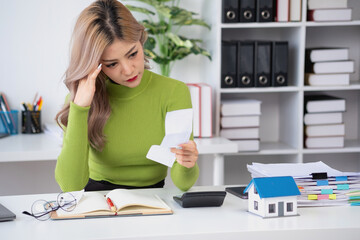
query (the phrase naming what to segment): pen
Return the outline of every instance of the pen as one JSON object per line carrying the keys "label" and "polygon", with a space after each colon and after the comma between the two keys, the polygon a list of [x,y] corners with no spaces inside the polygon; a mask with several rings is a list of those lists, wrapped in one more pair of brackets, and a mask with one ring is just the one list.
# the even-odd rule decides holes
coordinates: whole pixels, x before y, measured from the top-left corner
{"label": "pen", "polygon": [[109,206],[111,210],[111,211],[116,212],[116,208],[113,203],[111,199],[108,197],[106,199]]}

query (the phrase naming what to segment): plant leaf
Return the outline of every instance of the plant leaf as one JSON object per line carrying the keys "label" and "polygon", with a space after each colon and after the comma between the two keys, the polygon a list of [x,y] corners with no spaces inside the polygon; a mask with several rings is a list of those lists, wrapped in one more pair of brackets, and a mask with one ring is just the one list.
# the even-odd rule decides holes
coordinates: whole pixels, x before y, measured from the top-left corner
{"label": "plant leaf", "polygon": [[144,14],[148,14],[155,15],[155,13],[145,8],[133,6],[131,5],[125,5],[130,11],[143,13]]}
{"label": "plant leaf", "polygon": [[142,23],[145,28],[146,28],[149,33],[149,34],[156,35],[163,34],[168,31],[168,24],[164,22],[154,23],[156,22],[151,22],[147,20],[144,20],[140,23]]}

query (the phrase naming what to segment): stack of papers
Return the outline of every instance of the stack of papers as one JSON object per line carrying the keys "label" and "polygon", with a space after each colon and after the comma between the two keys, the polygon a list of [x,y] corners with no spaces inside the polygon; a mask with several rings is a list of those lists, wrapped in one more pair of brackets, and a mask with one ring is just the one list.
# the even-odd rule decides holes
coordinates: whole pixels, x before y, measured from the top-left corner
{"label": "stack of papers", "polygon": [[[246,165],[253,178],[260,177],[291,176],[293,177],[300,190],[301,194],[298,198],[298,206],[323,206],[344,205],[349,204],[354,206],[356,205],[360,205],[360,173],[356,172],[342,172],[332,168],[320,161],[320,162],[305,163],[271,164],[252,163],[252,165]],[[318,172],[320,176],[314,177]]]}

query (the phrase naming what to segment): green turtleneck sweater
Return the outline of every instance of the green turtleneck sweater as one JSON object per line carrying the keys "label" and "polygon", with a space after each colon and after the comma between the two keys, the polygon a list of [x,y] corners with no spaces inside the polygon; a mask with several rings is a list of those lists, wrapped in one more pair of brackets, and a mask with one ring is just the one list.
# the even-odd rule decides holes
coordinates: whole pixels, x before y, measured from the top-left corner
{"label": "green turtleneck sweater", "polygon": [[[83,189],[90,178],[98,181],[103,180],[119,185],[138,186],[148,186],[159,182],[167,176],[167,167],[146,158],[146,154],[152,145],[160,145],[165,133],[165,117],[167,112],[183,109],[191,108],[191,98],[186,84],[145,70],[139,86],[132,88],[116,84],[108,80],[106,86],[109,97],[112,112],[104,128],[104,133],[106,137],[106,145],[101,152],[91,147],[88,140],[88,115],[90,107],[81,107],[71,102],[69,112],[68,123],[64,137],[62,150],[58,158],[55,173],[56,180],[63,191],[74,191]],[[199,173],[198,164],[191,168],[187,168],[175,162],[171,170],[171,177],[175,185],[180,189],[184,191],[188,190],[197,180]]]}

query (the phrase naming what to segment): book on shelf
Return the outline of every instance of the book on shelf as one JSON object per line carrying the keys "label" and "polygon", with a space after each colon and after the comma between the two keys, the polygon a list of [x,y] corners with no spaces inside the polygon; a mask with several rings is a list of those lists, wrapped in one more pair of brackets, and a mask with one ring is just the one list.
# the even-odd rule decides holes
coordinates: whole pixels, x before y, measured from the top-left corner
{"label": "book on shelf", "polygon": [[261,115],[261,101],[254,99],[229,99],[225,100],[222,100],[221,108],[221,112],[222,116],[228,116],[249,115]]}
{"label": "book on shelf", "polygon": [[336,124],[343,123],[343,112],[333,112],[329,113],[305,113],[304,118],[304,124],[307,125],[311,125],[330,124]]}
{"label": "book on shelf", "polygon": [[289,19],[291,21],[301,21],[302,5],[302,0],[290,0],[289,3],[290,3],[290,7],[289,12],[290,10]]}
{"label": "book on shelf", "polygon": [[320,9],[308,10],[307,15],[308,22],[309,21],[351,21],[352,19],[352,9],[350,8],[346,8],[342,9]]}
{"label": "book on shelf", "polygon": [[225,116],[221,117],[221,127],[224,128],[228,128],[247,127],[259,127],[260,125],[260,115],[247,115],[249,116],[243,115],[245,116]]}
{"label": "book on shelf", "polygon": [[240,152],[251,151],[259,151],[260,149],[260,140],[258,139],[246,139],[242,140],[233,140],[231,141],[237,143],[238,147],[238,151]]}
{"label": "book on shelf", "polygon": [[333,48],[326,47],[322,48],[307,48],[305,52],[305,57],[307,61],[314,62],[336,61],[349,60],[349,48]]}
{"label": "book on shelf", "polygon": [[306,137],[305,140],[305,147],[308,148],[314,149],[323,148],[343,148],[344,146],[344,136],[329,136],[325,137]]}
{"label": "book on shelf", "polygon": [[304,98],[305,113],[314,113],[333,112],[342,112],[346,111],[346,103],[345,99],[328,95],[324,94],[319,94],[321,95],[306,95]]}
{"label": "book on shelf", "polygon": [[235,139],[258,139],[259,137],[259,129],[258,127],[254,127],[252,128],[235,128],[221,129],[220,132],[220,136],[225,138],[237,140]]}
{"label": "book on shelf", "polygon": [[[124,189],[116,189],[109,192],[104,196],[104,194],[100,192],[84,192],[80,200],[72,211],[67,211],[60,209],[55,212],[51,217],[53,219],[62,219],[81,218],[96,217],[117,216],[150,215],[171,214],[173,213],[170,207],[157,195],[151,195],[141,192]],[[108,203],[108,198],[112,201],[113,207]]]}
{"label": "book on shelf", "polygon": [[212,90],[209,84],[202,83],[187,83],[190,91],[193,109],[194,114],[193,117],[193,131],[194,137],[212,137]]}
{"label": "book on shelf", "polygon": [[314,137],[333,136],[341,136],[345,135],[345,125],[343,124],[329,124],[327,125],[306,125],[305,128],[305,133],[307,137]]}
{"label": "book on shelf", "polygon": [[308,61],[305,61],[305,72],[308,73],[315,73],[319,74],[326,73],[353,73],[354,71],[354,61],[352,60],[346,60],[344,61],[338,61],[318,62],[312,63]]}
{"label": "book on shelf", "polygon": [[348,0],[307,0],[307,8],[311,10],[312,9],[325,9],[342,8],[347,8],[348,4]]}
{"label": "book on shelf", "polygon": [[276,18],[275,18],[277,22],[288,22],[289,20],[289,8],[290,8],[289,4],[289,0],[276,0]]}
{"label": "book on shelf", "polygon": [[311,86],[342,86],[349,85],[350,83],[350,74],[348,73],[340,73],[328,74],[324,74],[306,73],[305,76],[305,84]]}

